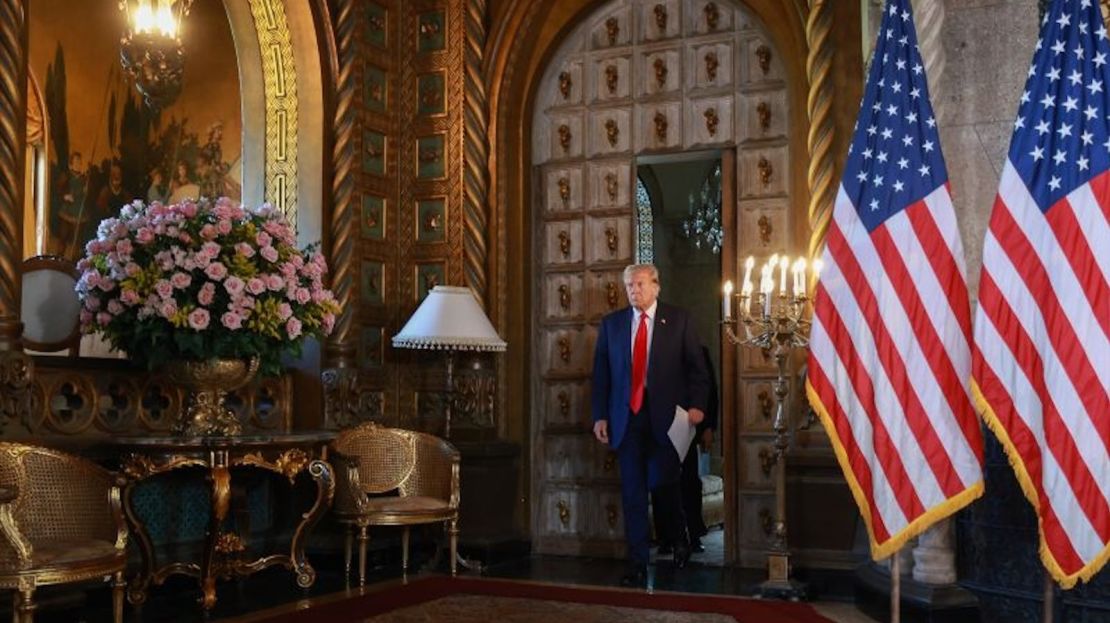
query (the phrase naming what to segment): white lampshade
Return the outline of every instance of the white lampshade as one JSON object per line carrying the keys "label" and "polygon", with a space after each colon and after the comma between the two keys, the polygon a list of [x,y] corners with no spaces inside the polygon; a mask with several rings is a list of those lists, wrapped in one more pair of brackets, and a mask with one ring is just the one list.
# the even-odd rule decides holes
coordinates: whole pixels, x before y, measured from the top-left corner
{"label": "white lampshade", "polygon": [[506,350],[506,342],[499,336],[468,287],[436,286],[429,293],[399,333],[392,338],[392,344],[396,348],[447,350],[500,351]]}

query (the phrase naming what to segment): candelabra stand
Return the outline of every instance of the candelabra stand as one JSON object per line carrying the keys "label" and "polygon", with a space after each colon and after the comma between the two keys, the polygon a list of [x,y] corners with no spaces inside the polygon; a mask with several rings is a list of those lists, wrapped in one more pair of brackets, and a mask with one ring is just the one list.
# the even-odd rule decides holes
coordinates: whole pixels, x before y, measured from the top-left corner
{"label": "candelabra stand", "polygon": [[[807,348],[809,340],[810,321],[805,317],[807,298],[801,291],[788,296],[784,291],[776,295],[770,292],[760,292],[753,298],[747,291],[739,294],[739,319],[728,313],[732,305],[725,304],[726,313],[721,323],[725,338],[732,344],[772,351],[777,365],[777,378],[774,385],[776,408],[773,420],[774,440],[774,462],[775,510],[771,548],[768,554],[768,579],[761,584],[758,591],[759,597],[799,600],[805,598],[806,585],[791,578],[790,558],[787,537],[785,488],[786,484],[785,456],[792,437],[787,410],[788,380],[788,364],[793,348]],[[738,323],[743,325],[742,335],[738,335],[734,328]],[[755,316],[750,312],[753,301],[759,311]],[[726,297],[734,296],[729,292]]]}

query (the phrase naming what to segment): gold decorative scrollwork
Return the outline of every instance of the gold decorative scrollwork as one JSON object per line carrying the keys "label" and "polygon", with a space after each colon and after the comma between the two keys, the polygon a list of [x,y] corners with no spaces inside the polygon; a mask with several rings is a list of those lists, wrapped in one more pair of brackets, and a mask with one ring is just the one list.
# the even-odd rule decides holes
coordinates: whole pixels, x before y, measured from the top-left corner
{"label": "gold decorative scrollwork", "polygon": [[606,137],[611,147],[615,147],[619,139],[619,128],[616,122],[612,119],[607,119],[604,125],[606,132]]}
{"label": "gold decorative scrollwork", "polygon": [[716,135],[716,134],[720,119],[715,108],[708,108],[703,113],[705,120],[706,130],[711,137]]}
{"label": "gold decorative scrollwork", "polygon": [[771,123],[772,115],[772,111],[767,102],[761,101],[757,106],[756,110],[758,119],[759,126],[764,133],[769,130]]}
{"label": "gold decorative scrollwork", "polygon": [[765,76],[769,73],[772,56],[771,49],[766,45],[760,45],[755,51],[760,69]]}
{"label": "gold decorative scrollwork", "polygon": [[771,242],[771,238],[773,231],[773,226],[770,218],[765,213],[759,218],[757,223],[760,241],[765,245],[769,245]]}
{"label": "gold decorative scrollwork", "polygon": [[565,391],[561,391],[557,394],[557,398],[559,405],[559,410],[560,414],[564,420],[569,417],[570,405],[569,397]]}
{"label": "gold decorative scrollwork", "polygon": [[560,523],[565,527],[569,527],[570,523],[571,515],[569,504],[564,500],[559,500],[556,506]]}
{"label": "gold decorative scrollwork", "polygon": [[572,135],[569,126],[566,124],[561,124],[558,128],[558,137],[559,143],[564,153],[569,152]]}
{"label": "gold decorative scrollwork", "polygon": [[611,530],[617,529],[618,509],[617,504],[611,502],[606,505],[606,510],[607,522]]}
{"label": "gold decorative scrollwork", "polygon": [[653,118],[656,140],[662,143],[666,141],[668,129],[668,121],[666,115],[661,111],[656,111]]}
{"label": "gold decorative scrollwork", "polygon": [[558,77],[558,88],[564,100],[569,98],[572,82],[571,74],[566,71],[561,71]]}
{"label": "gold decorative scrollwork", "polygon": [[557,345],[559,353],[559,357],[565,364],[570,362],[571,350],[570,340],[565,336],[560,336],[557,341]]}
{"label": "gold decorative scrollwork", "polygon": [[609,307],[611,309],[615,308],[619,302],[619,289],[616,283],[610,281],[606,283],[606,296]]}
{"label": "gold decorative scrollwork", "polygon": [[558,288],[559,296],[559,307],[565,311],[569,310],[571,302],[571,295],[569,286],[566,284],[560,284]]}
{"label": "gold decorative scrollwork", "polygon": [[559,191],[559,195],[564,205],[567,206],[570,198],[570,183],[568,177],[561,177],[557,180]]}
{"label": "gold decorative scrollwork", "polygon": [[708,2],[703,8],[703,12],[705,16],[707,26],[709,30],[716,30],[718,26],[720,18],[720,12],[718,7],[715,2]]}
{"label": "gold decorative scrollwork", "polygon": [[761,416],[766,420],[771,420],[772,412],[774,405],[774,400],[768,390],[761,390],[757,396],[757,401],[759,405]]}
{"label": "gold decorative scrollwork", "polygon": [[561,230],[558,234],[560,252],[564,258],[569,258],[571,247],[571,242],[569,232],[565,230]]}
{"label": "gold decorative scrollwork", "polygon": [[609,197],[610,203],[616,203],[618,196],[618,182],[617,177],[614,173],[610,172],[605,174],[604,180],[607,196]]}
{"label": "gold decorative scrollwork", "polygon": [[619,237],[615,228],[611,226],[606,226],[604,232],[606,240],[606,245],[611,255],[615,255],[618,249],[619,243]]}
{"label": "gold decorative scrollwork", "polygon": [[229,532],[219,533],[215,543],[215,551],[226,554],[241,552],[246,551],[246,544],[240,536],[234,533]]}
{"label": "gold decorative scrollwork", "polygon": [[606,33],[607,37],[608,45],[611,46],[615,45],[618,39],[620,31],[620,25],[618,19],[615,17],[609,17],[605,22]]}
{"label": "gold decorative scrollwork", "polygon": [[618,86],[619,75],[617,66],[613,64],[607,64],[604,71],[606,86],[608,91],[611,95],[615,94]]}
{"label": "gold decorative scrollwork", "polygon": [[254,466],[281,474],[293,482],[297,474],[301,472],[310,459],[306,452],[298,448],[294,448],[282,453],[275,461],[269,462],[258,452],[248,454],[236,460],[236,464]]}
{"label": "gold decorative scrollwork", "polygon": [[291,224],[296,222],[297,193],[298,101],[297,91],[298,77],[292,41],[292,34],[287,21],[284,5],[281,0],[248,0],[256,28],[259,48],[267,52],[261,55],[266,109],[265,158],[265,199],[284,213]]}
{"label": "gold decorative scrollwork", "polygon": [[704,60],[707,78],[709,82],[716,82],[719,65],[719,59],[716,50],[711,50],[704,55]]}
{"label": "gold decorative scrollwork", "polygon": [[666,32],[668,17],[667,7],[664,4],[660,3],[653,6],[653,11],[655,23],[660,33]]}
{"label": "gold decorative scrollwork", "polygon": [[653,62],[653,66],[656,82],[659,88],[661,89],[665,87],[667,81],[667,77],[669,72],[666,61],[663,57],[656,57]]}
{"label": "gold decorative scrollwork", "polygon": [[773,167],[769,160],[765,157],[761,156],[758,162],[757,166],[761,183],[765,187],[769,186],[773,175]]}

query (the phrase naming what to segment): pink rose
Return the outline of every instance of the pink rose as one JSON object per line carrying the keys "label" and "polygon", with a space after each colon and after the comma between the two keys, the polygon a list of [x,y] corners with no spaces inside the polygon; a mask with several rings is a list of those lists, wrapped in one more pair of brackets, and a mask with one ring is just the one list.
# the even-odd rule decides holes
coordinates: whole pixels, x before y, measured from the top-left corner
{"label": "pink rose", "polygon": [[112,315],[118,315],[124,311],[124,308],[120,301],[115,299],[110,299],[107,306],[108,312]]}
{"label": "pink rose", "polygon": [[155,290],[162,299],[167,299],[171,297],[173,293],[173,286],[170,281],[162,279],[155,284]]}
{"label": "pink rose", "polygon": [[278,291],[284,289],[285,283],[281,276],[277,274],[269,274],[264,277],[266,281],[268,289],[272,291]]}
{"label": "pink rose", "polygon": [[144,228],[140,228],[136,234],[136,241],[140,244],[146,245],[153,241],[155,237],[154,232],[146,227],[142,227]]}
{"label": "pink rose", "polygon": [[107,312],[99,312],[96,316],[97,323],[102,326],[105,326],[109,324],[112,318],[111,314]]}
{"label": "pink rose", "polygon": [[260,255],[269,262],[274,263],[279,259],[279,253],[274,247],[270,246],[265,246],[260,249]]}
{"label": "pink rose", "polygon": [[266,247],[272,245],[272,237],[264,231],[257,233],[255,241],[259,247]]}
{"label": "pink rose", "polygon": [[177,289],[186,289],[191,283],[192,279],[190,275],[182,272],[175,272],[170,279],[170,283]]}
{"label": "pink rose", "polygon": [[238,254],[246,258],[254,257],[255,253],[254,248],[248,243],[244,242],[240,242],[235,245],[235,248]]}
{"label": "pink rose", "polygon": [[238,313],[231,311],[224,313],[221,317],[221,323],[227,328],[231,330],[236,330],[241,329],[243,317]]}
{"label": "pink rose", "polygon": [[202,305],[207,306],[211,305],[215,294],[215,285],[211,282],[209,282],[204,284],[198,293],[198,300]]}
{"label": "pink rose", "polygon": [[211,224],[205,224],[201,229],[200,234],[203,239],[207,240],[211,240],[215,238],[218,234],[215,226]]}
{"label": "pink rose", "polygon": [[186,217],[191,218],[195,217],[197,211],[197,207],[195,203],[191,202],[186,202],[181,205],[181,211]]}
{"label": "pink rose", "polygon": [[116,252],[122,256],[126,256],[131,254],[133,250],[132,244],[129,239],[121,239],[116,244]]}
{"label": "pink rose", "polygon": [[221,250],[221,246],[214,242],[205,242],[202,246],[202,253],[208,257],[213,259],[217,257]]}
{"label": "pink rose", "polygon": [[206,309],[198,308],[192,311],[188,316],[189,326],[195,330],[202,330],[208,327],[210,319],[210,314]]}
{"label": "pink rose", "polygon": [[141,268],[137,263],[130,262],[125,265],[124,270],[126,275],[130,277],[134,277],[141,272]]}
{"label": "pink rose", "polygon": [[331,313],[325,313],[322,318],[322,323],[325,335],[330,335],[334,327],[336,319],[335,315]]}
{"label": "pink rose", "polygon": [[176,304],[172,301],[167,301],[160,306],[159,311],[162,316],[167,319],[171,319],[177,314],[178,310]]}
{"label": "pink rose", "polygon": [[234,276],[229,276],[224,282],[224,288],[232,297],[236,297],[241,294],[245,286],[244,282],[241,278]]}
{"label": "pink rose", "polygon": [[211,279],[218,282],[227,276],[227,268],[222,262],[213,262],[204,269],[205,274]]}
{"label": "pink rose", "polygon": [[302,322],[295,317],[290,317],[287,321],[285,326],[289,339],[295,339],[301,335],[302,331]]}
{"label": "pink rose", "polygon": [[259,278],[255,277],[248,280],[246,287],[247,291],[255,295],[261,294],[266,288],[265,282]]}
{"label": "pink rose", "polygon": [[294,297],[297,302],[303,305],[307,303],[311,300],[311,294],[307,288],[297,288]]}
{"label": "pink rose", "polygon": [[86,309],[81,309],[79,313],[79,319],[81,324],[86,326],[91,324],[94,318],[94,314]]}
{"label": "pink rose", "polygon": [[130,289],[126,289],[121,292],[120,299],[125,305],[132,306],[138,304],[140,300],[140,298],[137,291]]}
{"label": "pink rose", "polygon": [[226,235],[230,233],[232,229],[232,224],[230,220],[222,219],[217,222],[216,228],[220,235]]}
{"label": "pink rose", "polygon": [[292,307],[286,302],[283,302],[279,304],[278,313],[280,320],[284,321],[291,317],[293,313]]}
{"label": "pink rose", "polygon": [[280,265],[278,269],[279,271],[285,278],[290,280],[294,278],[296,275],[297,268],[293,264],[289,262],[285,262]]}

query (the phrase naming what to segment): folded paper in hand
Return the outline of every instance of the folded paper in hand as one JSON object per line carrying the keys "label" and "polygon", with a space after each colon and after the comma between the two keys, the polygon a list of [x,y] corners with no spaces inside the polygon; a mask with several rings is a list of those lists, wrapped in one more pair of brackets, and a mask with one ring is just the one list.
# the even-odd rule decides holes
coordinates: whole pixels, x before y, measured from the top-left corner
{"label": "folded paper in hand", "polygon": [[680,406],[676,406],[674,419],[668,431],[668,435],[678,454],[681,461],[684,461],[686,455],[696,434],[696,427],[690,423],[689,419],[688,412]]}

